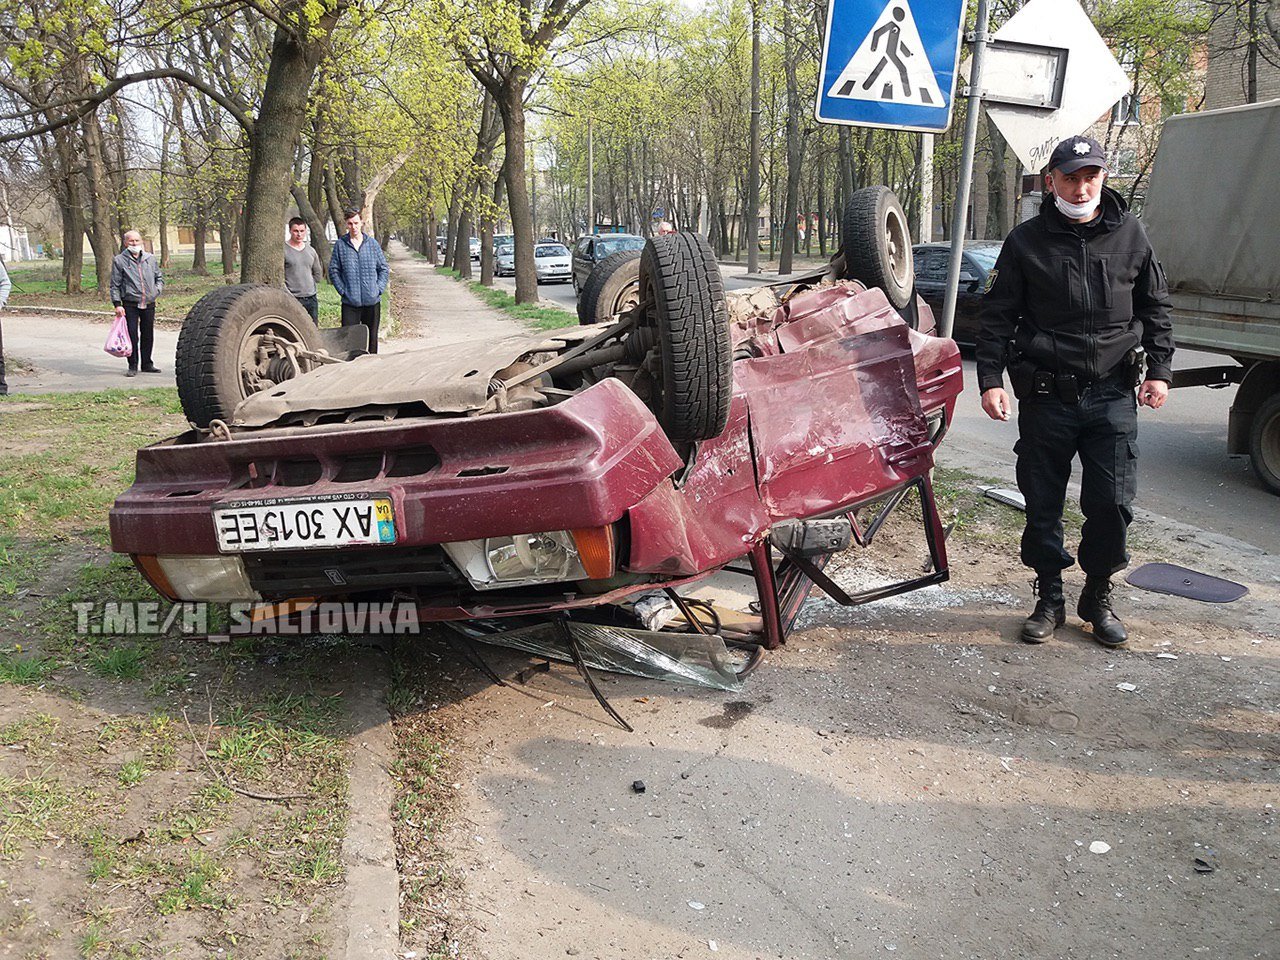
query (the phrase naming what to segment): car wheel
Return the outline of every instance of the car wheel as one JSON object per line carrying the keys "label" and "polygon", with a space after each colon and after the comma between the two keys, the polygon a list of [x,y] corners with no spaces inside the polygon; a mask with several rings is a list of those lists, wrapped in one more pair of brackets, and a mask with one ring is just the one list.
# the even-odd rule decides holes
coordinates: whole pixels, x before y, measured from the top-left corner
{"label": "car wheel", "polygon": [[[297,375],[286,349],[277,343],[263,341],[267,335],[313,352],[319,344],[318,329],[302,306],[283,288],[261,285],[239,285],[220,288],[199,299],[184,321],[178,338],[175,363],[178,394],[186,418],[198,427],[207,427],[214,419],[230,422],[236,407],[245,397]],[[308,361],[300,360],[297,367],[304,373],[311,369]]]}
{"label": "car wheel", "polygon": [[652,304],[645,310],[645,323],[652,329],[660,357],[650,402],[669,439],[676,442],[691,442],[717,437],[727,424],[732,388],[732,359],[727,307],[722,278],[712,249],[704,237],[690,232],[649,238],[640,258],[639,283],[641,302]]}
{"label": "car wheel", "polygon": [[1253,467],[1261,482],[1273,493],[1280,495],[1280,392],[1268,398],[1254,415],[1250,432],[1250,456]]}
{"label": "car wheel", "polygon": [[887,186],[874,186],[860,189],[853,194],[846,206],[842,222],[841,238],[845,259],[845,276],[882,289],[890,303],[897,309],[905,308],[910,303],[914,282],[913,253],[907,218],[897,197]]}
{"label": "car wheel", "polygon": [[639,251],[631,250],[611,254],[597,264],[588,276],[579,297],[577,307],[580,324],[585,325],[607,321],[615,315],[633,307],[639,302],[639,276],[641,255]]}

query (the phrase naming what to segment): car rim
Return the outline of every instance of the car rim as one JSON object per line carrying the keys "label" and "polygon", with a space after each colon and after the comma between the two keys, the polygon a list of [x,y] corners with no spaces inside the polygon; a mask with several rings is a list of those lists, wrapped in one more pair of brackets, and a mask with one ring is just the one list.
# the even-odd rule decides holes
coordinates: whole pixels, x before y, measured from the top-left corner
{"label": "car rim", "polygon": [[889,272],[898,286],[903,287],[907,285],[912,253],[910,248],[909,231],[898,210],[890,208],[886,213],[884,231],[886,247],[885,251]]}
{"label": "car rim", "polygon": [[629,311],[640,303],[640,294],[639,279],[628,283],[620,290],[610,306],[610,314],[615,316]]}
{"label": "car rim", "polygon": [[[275,344],[264,344],[263,339],[268,335],[291,342],[300,347],[305,347],[305,341],[301,333],[289,319],[275,315],[259,317],[242,337],[237,355],[239,363],[241,394],[245,397],[291,378],[296,374],[285,350]],[[298,361],[302,372],[307,372],[308,367],[305,361]]]}

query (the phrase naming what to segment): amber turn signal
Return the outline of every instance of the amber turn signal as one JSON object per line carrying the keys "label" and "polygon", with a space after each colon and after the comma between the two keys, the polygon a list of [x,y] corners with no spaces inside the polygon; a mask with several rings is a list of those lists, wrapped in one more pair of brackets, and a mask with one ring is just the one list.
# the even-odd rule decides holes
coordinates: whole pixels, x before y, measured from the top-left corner
{"label": "amber turn signal", "polygon": [[615,539],[613,525],[603,527],[574,529],[570,531],[577,549],[580,561],[589,579],[605,579],[615,574]]}
{"label": "amber turn signal", "polygon": [[155,590],[167,599],[174,602],[179,600],[178,595],[165,572],[154,555],[140,555],[134,554],[133,558],[135,565]]}

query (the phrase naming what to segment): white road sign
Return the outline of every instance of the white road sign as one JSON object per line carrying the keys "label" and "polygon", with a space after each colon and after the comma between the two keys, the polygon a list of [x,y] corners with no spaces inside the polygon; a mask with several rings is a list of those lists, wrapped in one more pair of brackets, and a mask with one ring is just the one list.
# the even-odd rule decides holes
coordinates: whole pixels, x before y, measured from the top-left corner
{"label": "white road sign", "polygon": [[[1068,54],[1060,109],[1051,112],[1025,107],[992,103],[986,104],[988,117],[999,129],[1024,165],[1032,171],[1039,171],[1047,162],[1054,147],[1066,138],[1083,132],[1130,90],[1130,80],[1076,0],[1031,0],[993,35],[995,40],[1066,47]],[[990,86],[984,72],[983,86]]]}

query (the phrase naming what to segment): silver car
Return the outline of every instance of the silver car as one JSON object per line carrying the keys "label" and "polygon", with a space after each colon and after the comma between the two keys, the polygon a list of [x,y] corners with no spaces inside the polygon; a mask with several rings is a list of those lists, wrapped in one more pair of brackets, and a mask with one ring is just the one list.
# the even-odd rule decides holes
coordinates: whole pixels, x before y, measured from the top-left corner
{"label": "silver car", "polygon": [[494,252],[494,273],[499,276],[515,276],[515,265],[514,242],[508,239],[506,242],[500,243],[495,239]]}
{"label": "silver car", "polygon": [[538,283],[557,282],[567,282],[572,279],[571,258],[570,251],[561,243],[539,243],[535,249],[535,270]]}

